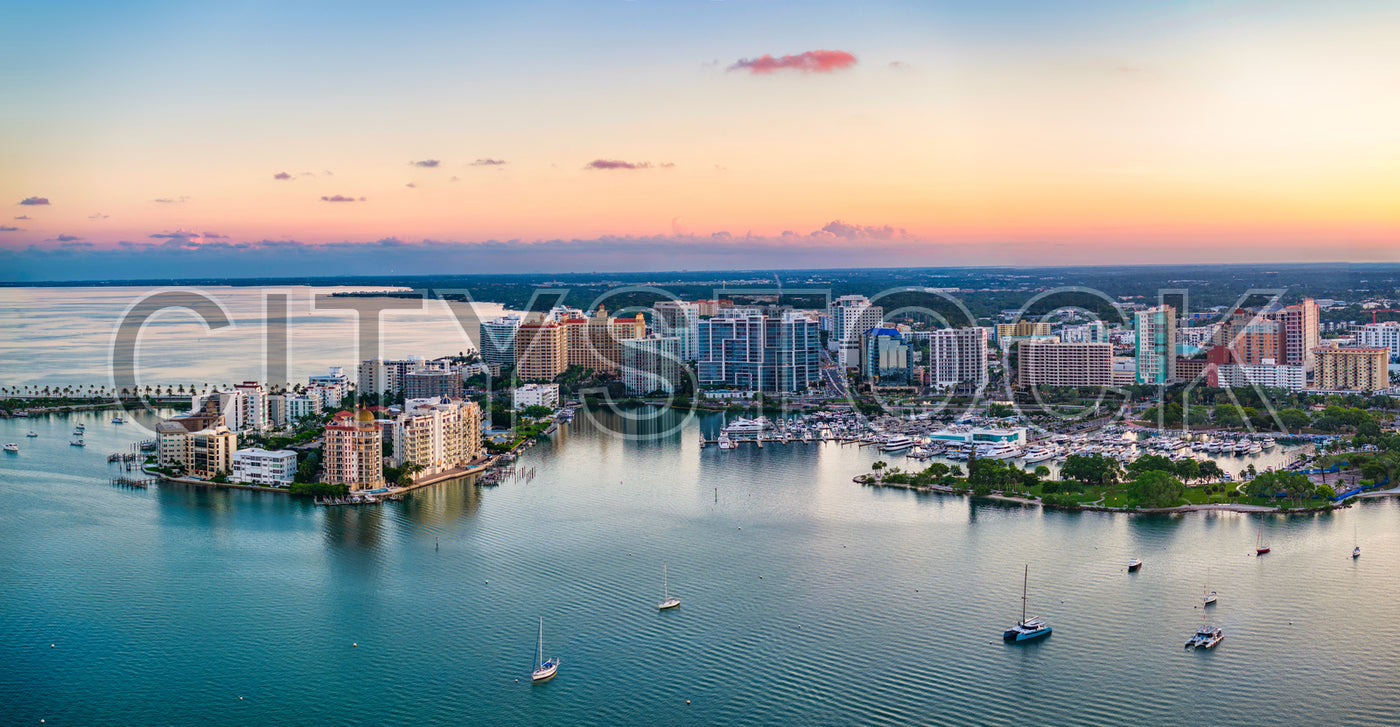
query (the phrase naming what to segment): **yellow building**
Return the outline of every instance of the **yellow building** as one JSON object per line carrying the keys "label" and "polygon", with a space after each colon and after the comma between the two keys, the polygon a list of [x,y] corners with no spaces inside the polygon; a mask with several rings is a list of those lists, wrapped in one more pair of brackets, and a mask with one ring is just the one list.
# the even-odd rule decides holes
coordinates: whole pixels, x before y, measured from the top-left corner
{"label": "yellow building", "polygon": [[515,374],[525,381],[551,381],[567,368],[569,361],[565,328],[555,321],[522,324],[516,331],[515,358]]}
{"label": "yellow building", "polygon": [[522,324],[516,332],[516,373],[524,381],[550,381],[570,366],[577,366],[601,372],[615,372],[620,369],[625,355],[622,341],[644,338],[646,334],[645,318],[639,313],[633,318],[609,318],[601,306],[591,318],[572,313],[560,320]]}
{"label": "yellow building", "polygon": [[212,477],[216,475],[229,473],[232,468],[232,455],[237,449],[237,435],[226,427],[221,426],[191,433],[184,438],[184,466],[187,473],[200,477]]}
{"label": "yellow building", "polygon": [[348,412],[339,412],[325,428],[322,452],[323,480],[328,483],[348,485],[351,491],[369,490],[384,486],[382,463],[382,431],[370,411],[361,409],[353,415]]}
{"label": "yellow building", "polygon": [[1389,387],[1388,361],[1389,348],[1314,348],[1313,352],[1315,360],[1314,388],[1324,390],[1378,391]]}
{"label": "yellow building", "polygon": [[394,446],[393,451],[395,466],[401,467],[410,462],[423,468],[414,478],[419,479],[466,467],[482,453],[481,408],[473,401],[443,397],[407,400],[405,410],[395,419],[393,429]]}
{"label": "yellow building", "polygon": [[996,324],[996,335],[998,342],[1010,338],[1016,338],[1036,336],[1047,336],[1052,335],[1051,323],[1022,320],[1014,323]]}

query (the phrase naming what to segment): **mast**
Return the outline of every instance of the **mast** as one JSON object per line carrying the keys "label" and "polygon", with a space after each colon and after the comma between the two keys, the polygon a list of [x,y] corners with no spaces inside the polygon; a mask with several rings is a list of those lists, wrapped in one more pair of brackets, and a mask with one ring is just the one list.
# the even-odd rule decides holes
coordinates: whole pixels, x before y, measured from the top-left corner
{"label": "mast", "polygon": [[542,667],[543,663],[542,650],[542,635],[543,631],[542,622],[542,617],[540,617],[539,636],[537,658],[537,668]]}
{"label": "mast", "polygon": [[1025,567],[1025,572],[1023,580],[1023,594],[1022,598],[1023,604],[1023,611],[1021,623],[1024,623],[1026,619],[1027,597],[1028,577],[1028,563]]}
{"label": "mast", "polygon": [[668,589],[667,572],[667,568],[665,564],[663,564],[663,601],[668,598]]}

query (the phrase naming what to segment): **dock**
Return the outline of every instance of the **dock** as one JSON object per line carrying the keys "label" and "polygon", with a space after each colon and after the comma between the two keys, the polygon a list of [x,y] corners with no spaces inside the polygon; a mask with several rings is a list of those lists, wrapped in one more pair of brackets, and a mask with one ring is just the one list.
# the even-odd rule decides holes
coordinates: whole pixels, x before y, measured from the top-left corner
{"label": "dock", "polygon": [[111,480],[111,486],[138,488],[144,489],[157,482],[156,478],[150,478],[142,479],[126,477],[116,477]]}

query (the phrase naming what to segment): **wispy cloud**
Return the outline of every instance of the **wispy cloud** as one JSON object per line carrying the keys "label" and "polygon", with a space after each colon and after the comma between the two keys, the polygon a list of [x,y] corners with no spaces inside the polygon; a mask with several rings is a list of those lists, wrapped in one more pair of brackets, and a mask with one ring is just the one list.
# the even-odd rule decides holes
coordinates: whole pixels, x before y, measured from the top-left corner
{"label": "wispy cloud", "polygon": [[867,239],[884,240],[901,239],[909,237],[905,228],[896,228],[888,225],[878,226],[865,226],[849,224],[839,220],[834,220],[808,236],[817,239],[831,239],[838,238],[848,240]]}
{"label": "wispy cloud", "polygon": [[176,204],[185,202],[189,200],[189,197],[185,196],[181,196],[176,198],[158,198],[153,200],[153,202],[163,204]]}
{"label": "wispy cloud", "polygon": [[11,232],[22,231],[22,228],[11,226],[0,226],[0,232]]}
{"label": "wispy cloud", "polygon": [[794,55],[785,55],[777,57],[768,54],[752,59],[742,59],[729,66],[728,71],[746,71],[756,74],[766,74],[784,70],[792,70],[804,73],[828,73],[849,68],[857,64],[857,57],[848,52],[837,50],[813,50]]}
{"label": "wispy cloud", "polygon": [[82,237],[64,234],[60,234],[55,238],[50,238],[49,241],[67,242],[82,241]]}
{"label": "wispy cloud", "polygon": [[337,194],[330,196],[323,196],[319,199],[326,202],[347,202],[366,201],[365,197],[356,198]]}
{"label": "wispy cloud", "polygon": [[416,188],[417,186],[414,182],[410,182],[405,185],[408,188]]}
{"label": "wispy cloud", "polygon": [[20,205],[31,206],[45,206],[50,205],[49,199],[45,197],[32,196],[24,199],[19,202]]}
{"label": "wispy cloud", "polygon": [[[629,162],[620,160],[596,159],[585,165],[585,169],[600,170],[636,170],[653,168],[653,165],[649,162]],[[664,168],[668,168],[676,166],[673,162],[663,162],[656,166]]]}
{"label": "wispy cloud", "polygon": [[469,164],[469,166],[498,166],[507,164],[505,160],[490,158],[478,158]]}
{"label": "wispy cloud", "polygon": [[14,219],[17,220],[30,220],[31,218],[27,215],[21,215],[19,216],[15,216]]}
{"label": "wispy cloud", "polygon": [[428,159],[424,160],[410,162],[411,165],[422,168],[435,168],[440,165],[440,161],[436,159]]}
{"label": "wispy cloud", "polygon": [[88,216],[88,219],[97,220],[106,219],[111,216],[106,214],[98,212]]}
{"label": "wispy cloud", "polygon": [[293,175],[284,171],[283,172],[279,172],[272,176],[274,180],[280,180],[284,181],[289,180],[294,180]]}

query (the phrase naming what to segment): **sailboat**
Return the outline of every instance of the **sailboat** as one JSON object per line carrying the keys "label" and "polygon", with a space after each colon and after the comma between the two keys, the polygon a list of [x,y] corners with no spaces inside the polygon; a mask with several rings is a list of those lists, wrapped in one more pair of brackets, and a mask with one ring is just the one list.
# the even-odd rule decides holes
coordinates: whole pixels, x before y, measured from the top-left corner
{"label": "sailboat", "polygon": [[1261,515],[1260,526],[1256,546],[1256,555],[1262,555],[1270,552],[1271,548],[1263,539],[1263,526],[1264,522]]}
{"label": "sailboat", "polygon": [[543,633],[542,616],[540,619],[538,649],[537,650],[537,667],[532,673],[531,678],[534,683],[545,681],[554,677],[560,664],[560,660],[556,657],[552,657],[546,661],[543,656]]}
{"label": "sailboat", "polygon": [[1354,548],[1352,554],[1353,559],[1359,558],[1361,552],[1359,546],[1359,542],[1357,538],[1356,527],[1354,523]]}
{"label": "sailboat", "polygon": [[1028,577],[1028,566],[1027,564],[1023,581],[1023,593],[1022,597],[1023,605],[1022,619],[1014,626],[1003,633],[1003,640],[1009,642],[1020,642],[1048,636],[1052,630],[1048,623],[1039,617],[1027,617],[1026,612]]}
{"label": "sailboat", "polygon": [[1208,606],[1215,605],[1218,599],[1217,592],[1208,590],[1206,586],[1203,586],[1203,596],[1202,603],[1203,607]]}
{"label": "sailboat", "polygon": [[668,587],[668,583],[666,565],[663,563],[663,599],[658,605],[658,610],[664,610],[674,608],[680,606],[680,598],[669,596]]}

